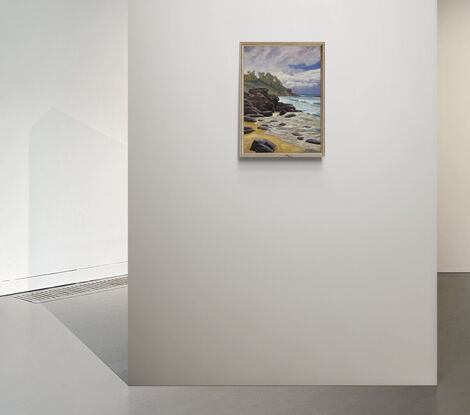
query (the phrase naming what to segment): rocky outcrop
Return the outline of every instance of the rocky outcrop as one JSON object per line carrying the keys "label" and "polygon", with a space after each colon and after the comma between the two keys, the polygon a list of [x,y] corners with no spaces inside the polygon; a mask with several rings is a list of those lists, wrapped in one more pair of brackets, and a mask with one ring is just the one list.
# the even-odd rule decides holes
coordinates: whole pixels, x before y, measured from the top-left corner
{"label": "rocky outcrop", "polygon": [[300,96],[298,95],[295,93],[294,94],[290,88],[286,88],[287,94],[287,95],[292,96]]}
{"label": "rocky outcrop", "polygon": [[254,151],[258,153],[273,153],[276,148],[276,145],[270,141],[265,139],[255,139],[252,144],[250,148],[251,151]]}
{"label": "rocky outcrop", "polygon": [[270,94],[269,93],[267,88],[251,88],[248,92],[244,92],[244,115],[261,114],[264,116],[272,116],[272,112],[283,112],[284,114],[287,112],[296,112],[298,111],[293,105],[280,102],[278,96]]}
{"label": "rocky outcrop", "polygon": [[292,113],[290,113],[283,116],[286,118],[291,118],[296,116],[296,114]]}
{"label": "rocky outcrop", "polygon": [[269,93],[273,94],[277,96],[298,96],[290,89],[285,87],[279,79],[274,75],[268,72],[257,72],[248,70],[244,75],[244,81],[243,83],[244,91],[248,91],[254,88],[268,88]]}
{"label": "rocky outcrop", "polygon": [[254,129],[248,126],[245,126],[244,129],[244,134],[246,134],[250,133],[254,131]]}

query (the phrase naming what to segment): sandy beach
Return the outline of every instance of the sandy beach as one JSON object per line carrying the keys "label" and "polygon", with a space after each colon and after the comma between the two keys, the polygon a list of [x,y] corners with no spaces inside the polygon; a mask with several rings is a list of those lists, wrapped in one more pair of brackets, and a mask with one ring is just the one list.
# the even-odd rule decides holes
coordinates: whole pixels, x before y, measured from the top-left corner
{"label": "sandy beach", "polygon": [[252,122],[248,122],[244,121],[244,126],[252,127],[254,130],[252,133],[244,134],[244,153],[256,153],[253,151],[249,151],[254,139],[267,139],[277,145],[276,146],[275,153],[291,153],[302,152],[306,151],[302,148],[289,143],[287,143],[278,138],[266,133],[264,129],[259,129],[257,124]]}

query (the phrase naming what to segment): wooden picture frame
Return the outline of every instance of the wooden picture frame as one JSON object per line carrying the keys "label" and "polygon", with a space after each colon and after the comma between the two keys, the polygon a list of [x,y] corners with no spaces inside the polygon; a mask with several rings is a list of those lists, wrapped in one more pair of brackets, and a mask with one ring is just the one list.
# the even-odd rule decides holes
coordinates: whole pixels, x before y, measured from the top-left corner
{"label": "wooden picture frame", "polygon": [[[239,158],[324,158],[325,152],[325,42],[240,42],[240,70],[239,149]],[[258,51],[257,47],[261,47],[264,55],[268,56],[285,53],[288,57],[284,59],[283,64],[289,60],[289,53],[295,55],[289,67],[299,71],[308,77],[309,73],[314,73],[316,77],[320,76],[320,80],[316,79],[311,84],[320,91],[315,95],[308,95],[296,94],[274,75],[269,72],[258,71],[256,76],[256,68],[247,71],[245,67],[245,49],[250,56],[254,55],[259,65],[269,67],[270,63],[268,57],[265,64],[256,54]],[[253,114],[248,113],[257,109],[251,100],[261,100],[261,105],[269,105],[269,101],[263,102],[265,98],[271,99],[273,104],[271,116],[264,115],[260,112]],[[305,65],[300,57],[304,47],[307,54],[318,56],[318,62],[311,66]],[[279,101],[275,103],[276,91],[288,91],[293,95],[287,96],[281,95]],[[307,110],[301,110],[294,106],[303,97]],[[282,108],[295,108],[292,115],[290,111],[281,115],[282,111],[276,112],[277,107]],[[281,72],[290,83],[295,82],[296,75],[288,75]],[[311,108],[319,112],[319,116],[314,112],[308,112]],[[298,115],[296,122],[288,120]],[[295,103],[287,104],[280,99]],[[256,88],[248,89],[250,85],[255,85]],[[305,121],[305,125],[299,125],[300,121]],[[260,89],[268,89],[267,93]],[[266,115],[271,111],[263,111]],[[257,92],[252,95],[249,91]],[[249,116],[254,114],[257,118]],[[256,122],[245,121],[248,119]],[[308,133],[311,138],[306,138]],[[266,84],[262,81],[271,82]]]}

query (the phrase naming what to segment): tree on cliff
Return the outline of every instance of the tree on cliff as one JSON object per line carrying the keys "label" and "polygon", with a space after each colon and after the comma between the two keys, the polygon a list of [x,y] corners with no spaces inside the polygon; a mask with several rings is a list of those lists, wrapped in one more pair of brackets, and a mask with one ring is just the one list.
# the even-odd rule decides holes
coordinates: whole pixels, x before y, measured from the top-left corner
{"label": "tree on cliff", "polygon": [[244,90],[247,91],[252,88],[267,88],[269,91],[269,93],[279,96],[287,96],[294,95],[290,89],[286,88],[278,78],[274,75],[268,72],[263,72],[247,71],[244,75]]}

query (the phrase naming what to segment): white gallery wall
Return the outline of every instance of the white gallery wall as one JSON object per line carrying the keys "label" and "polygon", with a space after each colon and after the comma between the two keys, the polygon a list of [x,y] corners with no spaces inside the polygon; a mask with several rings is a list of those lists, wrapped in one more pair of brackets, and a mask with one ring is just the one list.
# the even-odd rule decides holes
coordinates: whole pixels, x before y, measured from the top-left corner
{"label": "white gallery wall", "polygon": [[0,0],[0,185],[2,196],[0,207],[0,294],[58,284],[126,273],[127,269],[127,2],[123,0],[18,0],[12,1]]}
{"label": "white gallery wall", "polygon": [[[435,0],[294,0],[288,3],[273,0],[197,1],[176,0],[171,2],[131,1],[129,13],[130,255],[130,383],[134,385],[161,385],[382,384],[431,385],[436,383],[437,92],[436,53],[437,6]],[[238,160],[239,41],[326,41],[326,157],[322,160]]]}
{"label": "white gallery wall", "polygon": [[470,97],[470,2],[466,0],[439,0],[439,163],[439,221],[439,252],[438,263],[440,272],[470,272],[470,165],[467,158],[470,153],[470,119],[469,115]]}

